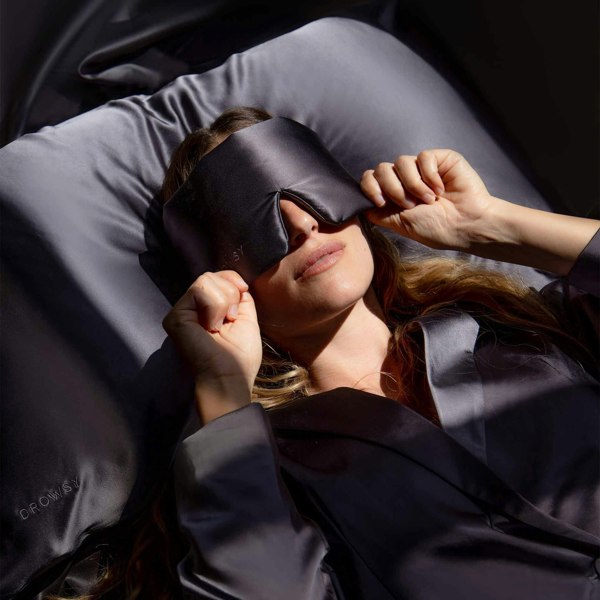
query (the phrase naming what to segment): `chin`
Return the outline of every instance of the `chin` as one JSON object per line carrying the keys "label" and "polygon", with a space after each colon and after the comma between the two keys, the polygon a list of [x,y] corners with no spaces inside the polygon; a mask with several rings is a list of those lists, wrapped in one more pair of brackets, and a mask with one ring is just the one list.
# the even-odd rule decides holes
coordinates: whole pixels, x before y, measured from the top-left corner
{"label": "chin", "polygon": [[330,278],[324,278],[320,285],[295,312],[298,316],[302,314],[310,321],[323,322],[349,311],[360,301],[364,298],[371,285],[371,278],[365,276],[352,278],[332,274]]}
{"label": "chin", "polygon": [[358,302],[364,298],[370,288],[374,272],[373,256],[365,239],[361,238],[364,247],[349,245],[352,250],[328,270],[318,273],[303,281],[291,281],[285,277],[285,272],[281,276],[258,281],[254,291],[261,327],[270,328],[270,326],[279,331],[288,330],[289,333],[310,329],[316,325],[337,317],[353,308]]}

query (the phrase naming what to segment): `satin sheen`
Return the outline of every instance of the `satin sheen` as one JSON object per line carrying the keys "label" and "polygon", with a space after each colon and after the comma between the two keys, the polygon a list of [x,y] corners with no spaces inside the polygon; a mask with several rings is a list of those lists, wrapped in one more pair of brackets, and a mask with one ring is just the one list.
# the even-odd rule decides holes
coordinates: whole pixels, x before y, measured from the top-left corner
{"label": "satin sheen", "polygon": [[281,195],[296,201],[317,218],[328,224],[340,224],[361,211],[374,207],[360,190],[359,185],[323,145],[314,131],[290,118],[276,117],[235,132],[200,160],[187,181],[164,206],[163,217],[166,232],[185,260],[194,279],[205,271],[235,270],[249,283],[289,253],[289,240],[281,214],[279,202]]}
{"label": "satin sheen", "polygon": [[[60,124],[20,138],[0,150],[0,198],[2,218],[2,385],[1,486],[0,596],[29,600],[43,590],[58,592],[63,581],[85,593],[84,577],[66,566],[114,542],[115,533],[141,513],[170,464],[192,406],[192,385],[160,322],[185,290],[186,274],[164,231],[158,193],[171,153],[189,131],[207,125],[230,106],[258,106],[308,125],[354,179],[379,162],[432,147],[457,148],[474,164],[492,194],[549,211],[553,207],[524,174],[528,169],[499,140],[497,127],[476,112],[440,73],[402,42],[370,25],[343,18],[322,19],[234,56],[212,71],[180,77],[157,93],[119,99]],[[466,256],[467,260],[520,276],[538,290],[554,278],[549,274],[525,267]],[[395,240],[403,255],[421,255],[425,248],[404,238]],[[463,399],[460,415],[475,410]],[[463,423],[462,439],[475,428]],[[431,330],[451,332],[452,328],[435,327]],[[444,350],[444,344],[432,344],[432,349]],[[486,441],[480,434],[473,447]],[[463,334],[461,344],[471,339]]]}
{"label": "satin sheen", "polygon": [[[456,337],[457,312],[437,315],[438,327],[429,329],[430,344],[426,352],[427,376],[443,424],[441,429],[414,411],[390,399],[349,388],[340,388],[303,398],[269,411],[255,402],[212,421],[184,440],[175,458],[175,483],[180,527],[191,548],[177,568],[186,599],[301,600],[538,600],[588,600],[600,598],[600,385],[598,380],[555,346],[541,353],[519,339],[508,342],[499,334],[478,340],[478,328],[463,328],[463,335]],[[595,307],[590,324],[597,323],[600,314],[597,295],[600,252],[600,230],[562,282],[561,301],[578,313],[582,304]],[[465,386],[456,385],[458,368],[465,368]],[[541,292],[549,297],[558,290],[551,284]],[[439,348],[450,358],[439,357]]]}

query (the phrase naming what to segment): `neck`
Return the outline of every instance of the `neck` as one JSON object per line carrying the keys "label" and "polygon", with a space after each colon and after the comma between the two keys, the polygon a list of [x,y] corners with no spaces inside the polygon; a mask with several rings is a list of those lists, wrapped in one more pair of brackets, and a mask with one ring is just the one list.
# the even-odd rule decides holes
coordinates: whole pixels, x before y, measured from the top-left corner
{"label": "neck", "polygon": [[393,369],[387,355],[390,333],[384,319],[383,313],[371,288],[365,296],[345,312],[325,322],[319,323],[315,330],[286,340],[286,348],[292,356],[308,369],[311,381],[310,394],[327,391],[339,387],[350,387],[389,397],[397,397],[398,385],[387,373]]}

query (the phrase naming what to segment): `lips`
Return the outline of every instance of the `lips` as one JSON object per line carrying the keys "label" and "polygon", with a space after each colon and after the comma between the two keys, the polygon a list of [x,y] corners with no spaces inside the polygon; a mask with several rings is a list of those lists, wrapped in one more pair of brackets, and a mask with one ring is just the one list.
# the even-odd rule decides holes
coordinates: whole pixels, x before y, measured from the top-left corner
{"label": "lips", "polygon": [[330,241],[324,243],[308,255],[306,259],[296,274],[296,279],[302,277],[308,270],[325,257],[335,254],[343,250],[345,246],[342,242],[336,241]]}

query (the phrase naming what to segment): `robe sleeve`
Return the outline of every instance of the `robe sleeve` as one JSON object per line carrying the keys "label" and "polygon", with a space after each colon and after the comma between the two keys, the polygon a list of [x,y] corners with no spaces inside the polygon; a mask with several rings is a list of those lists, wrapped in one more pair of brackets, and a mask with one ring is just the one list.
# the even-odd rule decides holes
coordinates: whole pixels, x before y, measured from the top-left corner
{"label": "robe sleeve", "polygon": [[596,297],[600,297],[600,228],[584,249],[576,260],[570,271],[565,277],[569,284]]}
{"label": "robe sleeve", "polygon": [[591,348],[598,352],[600,340],[600,228],[579,255],[568,274],[548,284],[541,290],[541,294],[552,302],[560,303],[573,320],[574,327],[583,333]]}
{"label": "robe sleeve", "polygon": [[177,510],[179,525],[189,544],[189,551],[177,567],[185,598],[243,600],[321,600],[338,598],[331,582],[329,570],[323,559],[329,548],[324,537],[315,524],[299,515],[281,477],[278,461],[278,450],[265,410],[260,404],[253,403],[215,419],[184,440],[175,455],[174,478]]}

